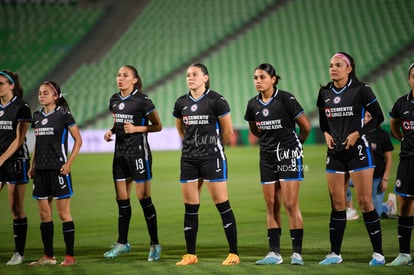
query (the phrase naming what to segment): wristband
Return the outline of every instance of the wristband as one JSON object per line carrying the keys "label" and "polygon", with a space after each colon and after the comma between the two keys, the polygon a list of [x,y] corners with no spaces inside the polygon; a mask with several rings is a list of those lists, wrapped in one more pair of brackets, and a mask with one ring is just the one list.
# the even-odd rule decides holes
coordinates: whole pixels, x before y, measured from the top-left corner
{"label": "wristband", "polygon": [[384,178],[381,180],[388,182],[388,179],[384,179]]}

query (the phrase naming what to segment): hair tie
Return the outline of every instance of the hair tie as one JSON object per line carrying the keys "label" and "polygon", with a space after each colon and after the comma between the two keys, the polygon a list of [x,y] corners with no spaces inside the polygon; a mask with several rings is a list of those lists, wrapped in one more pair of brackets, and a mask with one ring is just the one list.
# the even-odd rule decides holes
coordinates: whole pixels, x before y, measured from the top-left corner
{"label": "hair tie", "polygon": [[11,76],[5,72],[4,71],[0,71],[0,75],[2,75],[6,77],[11,83],[12,84],[16,83],[15,82]]}
{"label": "hair tie", "polygon": [[59,98],[61,98],[61,93],[58,92],[58,91],[52,83],[48,81],[46,81],[43,83],[51,87]]}
{"label": "hair tie", "polygon": [[333,55],[331,59],[335,58],[336,57],[341,59],[346,62],[348,66],[351,66],[351,63],[349,58],[345,55],[341,53],[337,53]]}

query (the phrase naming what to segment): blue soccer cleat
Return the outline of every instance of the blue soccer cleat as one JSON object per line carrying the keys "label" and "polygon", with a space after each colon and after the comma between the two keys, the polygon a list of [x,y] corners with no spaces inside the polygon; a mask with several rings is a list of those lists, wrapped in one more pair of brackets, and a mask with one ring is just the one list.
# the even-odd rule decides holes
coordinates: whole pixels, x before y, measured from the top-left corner
{"label": "blue soccer cleat", "polygon": [[162,249],[160,245],[158,244],[154,244],[150,246],[150,249],[148,257],[148,262],[158,261],[159,260]]}
{"label": "blue soccer cleat", "polygon": [[333,252],[329,254],[328,254],[324,260],[318,263],[321,265],[342,264],[343,260],[341,256],[342,255],[337,255],[337,254]]}
{"label": "blue soccer cleat", "polygon": [[272,251],[271,251],[265,256],[266,257],[261,260],[256,261],[256,265],[270,265],[279,264],[283,263],[283,260],[280,254],[276,253]]}
{"label": "blue soccer cleat", "polygon": [[112,246],[111,250],[108,251],[104,253],[104,257],[107,258],[114,258],[126,253],[130,252],[130,247],[129,243],[124,244],[118,243],[116,243],[116,244]]}

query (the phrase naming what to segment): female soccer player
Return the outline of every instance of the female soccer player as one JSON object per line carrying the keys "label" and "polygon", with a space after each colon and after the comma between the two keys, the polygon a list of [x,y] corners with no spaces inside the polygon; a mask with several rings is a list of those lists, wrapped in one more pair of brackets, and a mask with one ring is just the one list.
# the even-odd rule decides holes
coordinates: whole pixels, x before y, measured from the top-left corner
{"label": "female soccer player", "polygon": [[[309,134],[311,127],[302,107],[296,100],[294,96],[288,92],[278,89],[277,85],[280,78],[271,64],[263,63],[254,69],[254,83],[259,94],[248,101],[245,118],[249,123],[250,132],[259,138],[260,146],[260,171],[263,195],[266,203],[267,215],[267,233],[269,245],[269,252],[264,259],[256,261],[257,265],[270,264],[281,264],[283,260],[280,254],[280,245],[281,225],[280,210],[282,199],[288,215],[290,234],[292,241],[293,253],[291,257],[291,264],[298,265],[304,265],[302,254],[303,224],[299,203],[299,183],[304,180],[303,151],[302,145]],[[297,123],[300,130],[299,137],[294,129]]]}
{"label": "female soccer player", "polygon": [[26,185],[28,182],[27,172],[29,168],[29,154],[26,142],[26,134],[32,120],[32,114],[29,106],[26,102],[22,100],[23,89],[20,83],[18,74],[5,70],[0,72],[0,191],[5,183],[8,185],[8,199],[11,211],[13,222],[13,229],[15,245],[14,254],[6,265],[15,265],[23,263],[27,231],[27,218],[24,209],[24,200]]}
{"label": "female soccer player", "polygon": [[[56,200],[57,211],[62,222],[62,228],[64,240],[66,248],[66,255],[64,261],[59,265],[64,266],[74,265],[76,263],[74,255],[75,226],[73,220],[70,209],[71,196],[73,195],[73,189],[71,177],[71,167],[80,150],[82,143],[82,139],[78,128],[72,115],[68,104],[62,95],[60,87],[55,82],[47,81],[41,84],[39,88],[38,95],[39,102],[42,106],[41,110],[34,112],[33,117],[32,128],[34,128],[36,140],[32,160],[32,165],[29,171],[29,175],[33,178],[33,196],[37,201],[40,214],[41,223],[40,227],[42,240],[44,248],[44,256],[37,261],[31,263],[30,265],[52,265],[56,264],[53,245],[54,229],[54,225],[52,219],[52,200]],[[68,132],[71,135],[74,141],[70,156],[68,156]]]}
{"label": "female soccer player", "polygon": [[104,139],[111,142],[113,135],[116,135],[115,149],[112,169],[119,214],[118,219],[118,239],[116,244],[108,251],[104,253],[104,257],[109,258],[113,258],[130,251],[130,246],[128,242],[128,234],[131,215],[130,195],[132,187],[132,182],[135,182],[135,190],[144,214],[150,238],[150,249],[147,261],[159,261],[161,250],[158,238],[156,210],[152,202],[150,189],[151,185],[152,171],[152,160],[150,147],[148,141],[148,133],[161,131],[162,125],[158,114],[153,103],[147,96],[142,93],[142,82],[137,70],[132,65],[125,65],[120,68],[116,77],[116,81],[119,91],[110,98],[109,107],[114,117],[114,125],[112,129],[105,133]]}
{"label": "female soccer player", "polygon": [[[329,71],[332,82],[320,88],[317,103],[319,110],[320,128],[324,135],[328,149],[326,161],[326,173],[332,208],[329,227],[330,233],[331,250],[324,260],[318,263],[322,265],[337,264],[342,263],[341,246],[346,225],[346,194],[349,176],[353,183],[364,222],[370,238],[374,253],[369,264],[374,266],[386,264],[382,249],[382,236],[379,216],[374,208],[371,195],[374,166],[372,153],[367,140],[365,134],[379,125],[384,119],[379,103],[369,86],[359,81],[356,75],[354,59],[348,54],[343,52],[338,52],[331,57]],[[372,118],[366,125],[363,120],[365,109],[371,113]]]}
{"label": "female soccer player", "polygon": [[388,265],[395,266],[408,265],[412,263],[412,258],[410,254],[410,249],[411,237],[413,226],[414,196],[414,176],[413,172],[414,166],[414,62],[409,66],[408,73],[408,82],[411,89],[409,93],[399,98],[394,104],[389,114],[391,118],[390,120],[391,132],[394,137],[401,141],[400,158],[397,173],[397,178],[395,184],[395,191],[398,196],[399,213],[398,220],[399,255]]}
{"label": "female soccer player", "polygon": [[209,76],[206,65],[197,63],[189,66],[186,75],[186,79],[189,92],[176,100],[173,115],[176,119],[176,126],[178,133],[182,139],[182,145],[180,181],[185,208],[184,223],[184,230],[187,252],[176,265],[181,266],[195,264],[199,261],[196,255],[196,242],[198,226],[198,212],[200,204],[200,194],[202,185],[205,182],[212,198],[220,214],[229,246],[229,255],[221,264],[226,265],[232,265],[240,263],[238,254],[236,221],[228,198],[227,187],[227,162],[223,145],[228,143],[233,131],[229,105],[221,95],[210,89]]}

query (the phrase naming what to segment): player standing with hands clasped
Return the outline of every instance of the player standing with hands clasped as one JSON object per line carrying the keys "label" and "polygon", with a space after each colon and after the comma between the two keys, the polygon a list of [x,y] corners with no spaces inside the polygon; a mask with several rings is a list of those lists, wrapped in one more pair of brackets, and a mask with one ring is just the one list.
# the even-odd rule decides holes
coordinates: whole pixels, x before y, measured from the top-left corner
{"label": "player standing with hands clasped", "polygon": [[[348,53],[338,52],[331,57],[329,71],[332,82],[320,88],[317,103],[319,110],[320,127],[325,137],[327,146],[326,173],[332,208],[330,218],[329,228],[331,247],[330,253],[319,264],[323,265],[338,264],[342,263],[341,248],[346,225],[346,193],[350,176],[353,183],[363,218],[374,252],[369,265],[376,266],[385,264],[382,248],[382,237],[380,219],[374,207],[372,200],[372,183],[374,168],[373,157],[366,134],[380,124],[384,119],[380,106],[371,88],[357,79],[354,60]],[[364,113],[367,109],[373,117],[368,123],[364,124]]]}
{"label": "player standing with hands clasped", "polygon": [[12,257],[7,263],[7,265],[17,265],[23,263],[24,259],[24,254],[28,224],[26,214],[24,210],[24,200],[26,185],[29,180],[27,173],[29,166],[29,153],[26,142],[26,134],[32,120],[32,116],[30,108],[26,102],[22,100],[23,91],[18,74],[5,70],[0,72],[0,120],[1,124],[0,131],[0,191],[7,183],[8,195],[8,199],[13,220],[13,232],[15,245],[15,249]]}
{"label": "player standing with hands clasped", "polygon": [[221,216],[225,233],[229,246],[229,255],[221,264],[226,265],[240,264],[238,253],[236,221],[228,198],[227,187],[227,161],[224,151],[224,144],[228,143],[233,131],[229,105],[221,95],[214,91],[210,90],[209,74],[206,65],[197,63],[188,66],[186,77],[187,85],[190,91],[176,100],[173,115],[176,119],[176,126],[178,133],[182,139],[182,149],[180,169],[180,181],[185,208],[184,223],[184,231],[187,252],[176,265],[183,266],[197,263],[198,259],[196,255],[196,242],[198,227],[198,212],[200,205],[200,194],[202,185],[205,182],[215,205]]}
{"label": "player standing with hands clasped", "polygon": [[410,250],[411,236],[414,225],[413,221],[414,201],[414,175],[413,171],[414,167],[414,62],[409,66],[408,73],[408,81],[411,89],[409,93],[399,98],[394,104],[389,114],[390,118],[391,134],[397,139],[401,141],[400,158],[397,173],[397,177],[394,190],[398,196],[398,204],[399,208],[398,225],[399,254],[392,262],[386,265],[395,266],[407,265],[412,264],[412,258],[410,254]]}
{"label": "player standing with hands clasped", "polygon": [[[303,152],[302,145],[309,134],[311,126],[302,108],[293,95],[288,92],[278,89],[277,85],[280,78],[271,64],[263,63],[254,69],[254,83],[259,94],[248,101],[245,118],[249,123],[250,131],[259,138],[260,148],[260,173],[262,188],[267,210],[267,233],[269,245],[269,252],[264,259],[256,261],[257,265],[274,264],[281,264],[283,260],[280,254],[281,219],[280,210],[282,201],[287,212],[293,251],[291,258],[291,265],[304,265],[302,254],[303,222],[299,204],[299,186],[304,177]],[[298,136],[295,130],[296,123],[300,127]]]}
{"label": "player standing with hands clasped", "polygon": [[162,125],[159,116],[151,99],[142,93],[142,82],[140,77],[136,68],[130,65],[125,65],[120,68],[117,75],[116,80],[119,91],[110,98],[109,107],[114,117],[114,125],[112,129],[104,134],[104,139],[111,142],[113,135],[116,135],[115,150],[113,159],[112,170],[119,215],[118,218],[118,240],[111,250],[104,253],[104,257],[109,258],[113,258],[130,251],[130,245],[128,242],[128,234],[131,215],[130,195],[132,187],[132,183],[135,182],[135,190],[144,214],[145,219],[150,237],[150,249],[147,261],[159,261],[161,250],[158,238],[156,210],[152,202],[151,196],[152,158],[150,147],[148,141],[148,133],[161,131]]}
{"label": "player standing with hands clasped", "polygon": [[[50,81],[46,81],[39,86],[38,97],[39,102],[42,106],[41,110],[34,112],[32,126],[36,136],[34,151],[32,158],[32,165],[29,171],[29,175],[33,178],[33,196],[37,201],[40,214],[41,223],[40,227],[42,240],[44,248],[44,256],[37,261],[31,263],[32,266],[41,265],[53,265],[57,263],[54,254],[53,242],[54,232],[54,225],[52,219],[52,203],[54,198],[56,201],[57,210],[62,223],[62,228],[66,251],[65,260],[59,265],[64,266],[70,266],[76,264],[74,254],[75,227],[70,209],[71,196],[73,195],[73,189],[71,177],[71,166],[79,152],[82,144],[82,139],[78,128],[72,115],[68,104],[62,95],[60,87],[54,82]],[[70,156],[68,156],[68,132],[71,135],[74,141]]]}

